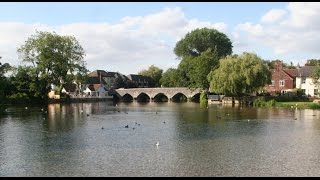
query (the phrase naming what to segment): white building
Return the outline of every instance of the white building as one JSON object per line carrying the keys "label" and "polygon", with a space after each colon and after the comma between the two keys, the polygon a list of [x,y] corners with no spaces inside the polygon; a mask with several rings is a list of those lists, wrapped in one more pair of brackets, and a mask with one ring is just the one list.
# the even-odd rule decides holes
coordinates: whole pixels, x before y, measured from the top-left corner
{"label": "white building", "polygon": [[318,96],[318,91],[319,87],[316,85],[315,84],[312,77],[311,76],[314,66],[303,66],[298,69],[298,75],[296,78],[296,88],[298,88],[302,89],[304,93],[308,96],[314,97],[312,96]]}

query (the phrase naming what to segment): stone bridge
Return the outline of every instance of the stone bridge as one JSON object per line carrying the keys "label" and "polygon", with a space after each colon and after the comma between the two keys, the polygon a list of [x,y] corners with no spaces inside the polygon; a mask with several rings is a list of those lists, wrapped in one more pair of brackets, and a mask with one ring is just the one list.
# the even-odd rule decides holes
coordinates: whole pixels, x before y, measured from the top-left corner
{"label": "stone bridge", "polygon": [[189,100],[190,100],[196,96],[200,96],[200,89],[193,89],[182,87],[176,87],[174,88],[140,88],[120,89],[116,89],[116,94],[120,99],[125,97],[126,96],[130,98],[132,98],[132,100],[138,100],[139,102],[139,97],[144,96],[151,101],[154,101],[155,98],[160,96],[165,98],[170,101],[175,97],[178,96],[184,96]]}

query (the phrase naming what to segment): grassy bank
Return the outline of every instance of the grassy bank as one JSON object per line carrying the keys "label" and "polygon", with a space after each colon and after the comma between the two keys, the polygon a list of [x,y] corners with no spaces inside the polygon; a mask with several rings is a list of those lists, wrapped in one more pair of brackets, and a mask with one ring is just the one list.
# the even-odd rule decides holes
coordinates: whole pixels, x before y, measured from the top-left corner
{"label": "grassy bank", "polygon": [[320,104],[318,103],[314,103],[310,101],[295,101],[279,102],[274,99],[266,100],[266,98],[262,97],[260,97],[256,99],[253,104],[256,107],[275,107],[292,108],[298,108],[315,109],[320,109]]}
{"label": "grassy bank", "polygon": [[320,109],[320,104],[311,102],[276,102],[276,105],[274,106],[279,107],[292,108],[292,107],[312,109]]}

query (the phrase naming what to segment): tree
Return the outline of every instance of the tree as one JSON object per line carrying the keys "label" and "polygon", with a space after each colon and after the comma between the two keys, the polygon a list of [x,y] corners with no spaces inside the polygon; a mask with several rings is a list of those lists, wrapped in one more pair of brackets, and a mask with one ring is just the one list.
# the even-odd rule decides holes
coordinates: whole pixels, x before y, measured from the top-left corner
{"label": "tree", "polygon": [[229,38],[224,34],[220,32],[215,29],[204,28],[200,29],[198,28],[186,34],[184,38],[177,42],[174,51],[177,56],[181,58],[187,56],[199,56],[204,52],[208,50],[209,48],[217,53],[218,57],[223,57],[232,53],[232,44]]}
{"label": "tree", "polygon": [[160,82],[159,82],[162,76],[162,74],[163,70],[153,65],[151,65],[148,69],[140,71],[138,74],[140,75],[147,76],[151,77],[155,82],[155,86],[158,87],[160,86]]}
{"label": "tree", "polygon": [[7,73],[12,67],[11,68],[10,64],[6,63],[2,64],[0,61],[0,101],[3,103],[4,102],[6,97],[8,94],[9,93],[8,88],[10,85],[10,83],[8,79],[5,75],[5,73]]}
{"label": "tree", "polygon": [[309,59],[308,59],[306,64],[305,62],[305,66],[313,66],[320,65],[320,59]]}
{"label": "tree", "polygon": [[319,87],[320,85],[320,81],[319,83],[320,77],[320,64],[317,64],[313,69],[311,74],[312,80],[313,78],[313,83],[317,86]]}
{"label": "tree", "polygon": [[220,59],[232,53],[232,44],[229,38],[224,34],[214,29],[203,28],[201,29],[196,29],[187,34],[184,38],[177,42],[174,50],[175,54],[182,60],[178,66],[178,71],[181,77],[182,78],[178,79],[182,81],[179,84],[192,88],[199,88],[206,89],[209,87],[209,83],[207,79],[207,76],[211,70],[213,70],[218,64]]}
{"label": "tree", "polygon": [[168,69],[162,74],[162,78],[160,80],[160,84],[165,87],[182,87],[180,78],[181,78],[180,74],[178,70],[174,68],[170,68]]}
{"label": "tree", "polygon": [[[88,71],[85,66],[85,62],[83,60],[85,53],[83,49],[75,37],[71,36],[63,36],[57,35],[54,31],[53,33],[47,32],[37,31],[35,34],[28,38],[26,42],[18,49],[19,57],[24,62],[30,63],[36,75],[35,79],[36,83],[43,81],[47,82],[46,87],[46,94],[50,88],[50,85],[53,84],[59,86],[61,91],[64,83],[70,83],[74,78],[80,74],[87,74]],[[43,88],[38,91],[43,93]]]}
{"label": "tree", "polygon": [[202,52],[200,56],[194,57],[188,56],[184,58],[183,59],[180,63],[178,67],[180,71],[180,72],[185,73],[184,76],[187,82],[187,86],[191,88],[197,88],[208,89],[209,87],[209,83],[207,77],[207,76],[210,72],[212,70],[217,66],[219,62],[219,58],[217,54],[217,53],[211,51],[210,47],[207,51]]}
{"label": "tree", "polygon": [[210,72],[208,78],[210,85],[211,90],[217,93],[222,93],[228,96],[237,97],[239,98],[246,94],[254,92],[265,86],[265,84],[271,83],[271,74],[268,67],[262,59],[255,54],[251,53],[245,53],[238,55],[228,56],[220,61],[220,66],[215,70]]}

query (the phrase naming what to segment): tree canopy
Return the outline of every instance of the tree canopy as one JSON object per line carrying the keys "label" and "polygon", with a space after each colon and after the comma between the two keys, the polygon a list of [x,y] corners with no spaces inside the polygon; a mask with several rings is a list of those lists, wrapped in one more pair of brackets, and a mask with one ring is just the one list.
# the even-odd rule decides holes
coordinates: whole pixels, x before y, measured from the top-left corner
{"label": "tree canopy", "polygon": [[177,56],[181,58],[187,56],[199,56],[204,52],[208,50],[209,48],[217,53],[218,57],[223,57],[232,53],[232,44],[229,38],[223,33],[222,33],[215,29],[204,28],[200,29],[198,28],[186,34],[186,36],[177,42],[175,48],[174,47],[174,52]]}
{"label": "tree canopy", "polygon": [[211,51],[211,49],[207,49],[209,50],[202,52],[200,56],[194,57],[188,56],[184,58],[183,59],[180,63],[178,67],[179,71],[180,69],[180,74],[184,77],[187,82],[187,86],[191,88],[197,88],[208,89],[209,87],[209,83],[207,77],[207,76],[210,72],[212,70],[217,66],[219,62],[219,58],[217,54],[217,53]]}
{"label": "tree canopy", "polygon": [[53,84],[59,86],[61,91],[63,84],[68,83],[76,79],[82,79],[78,76],[85,76],[88,71],[85,66],[85,62],[83,60],[85,53],[82,47],[74,36],[62,36],[55,33],[37,31],[35,34],[28,38],[26,42],[18,49],[19,57],[24,62],[30,63],[36,75],[36,81],[43,80],[47,82],[46,88],[50,88],[50,84]]}
{"label": "tree canopy", "polygon": [[[178,66],[176,75],[181,76],[173,78],[180,81],[178,84],[183,86],[199,88],[206,89],[210,86],[207,77],[207,76],[219,63],[219,59],[220,59],[232,53],[232,44],[229,38],[224,34],[214,29],[204,28],[200,29],[196,29],[186,34],[186,36],[176,43],[174,50],[175,54],[182,60]],[[170,78],[166,78],[167,81]]]}
{"label": "tree canopy", "polygon": [[174,68],[170,68],[168,69],[162,74],[162,78],[160,80],[160,84],[165,87],[182,87],[180,78],[182,77],[179,74],[178,70]]}
{"label": "tree canopy", "polygon": [[153,65],[151,65],[148,69],[144,70],[142,70],[138,73],[139,75],[148,76],[152,78],[155,82],[155,84],[158,88],[160,85],[160,80],[162,76],[163,70]]}
{"label": "tree canopy", "polygon": [[210,87],[212,91],[218,93],[222,93],[229,96],[238,97],[251,93],[263,87],[267,84],[271,82],[271,74],[267,65],[263,61],[262,59],[255,54],[251,53],[244,53],[240,55],[232,55],[220,60],[220,66],[216,70],[209,72],[208,79],[210,83]]}

